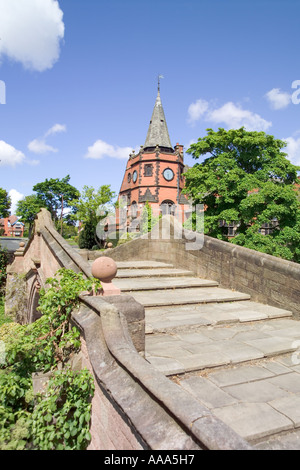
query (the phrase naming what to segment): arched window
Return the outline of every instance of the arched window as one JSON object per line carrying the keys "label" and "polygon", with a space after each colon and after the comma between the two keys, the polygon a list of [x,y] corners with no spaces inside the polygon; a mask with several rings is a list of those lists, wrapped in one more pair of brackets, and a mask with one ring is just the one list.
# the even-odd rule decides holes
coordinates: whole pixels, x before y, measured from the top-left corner
{"label": "arched window", "polygon": [[166,214],[174,215],[175,213],[175,207],[176,209],[174,202],[170,200],[167,200],[163,201],[160,207],[162,215],[168,215]]}
{"label": "arched window", "polygon": [[136,218],[137,217],[138,207],[137,203],[134,201],[133,201],[130,208],[130,215],[132,218]]}

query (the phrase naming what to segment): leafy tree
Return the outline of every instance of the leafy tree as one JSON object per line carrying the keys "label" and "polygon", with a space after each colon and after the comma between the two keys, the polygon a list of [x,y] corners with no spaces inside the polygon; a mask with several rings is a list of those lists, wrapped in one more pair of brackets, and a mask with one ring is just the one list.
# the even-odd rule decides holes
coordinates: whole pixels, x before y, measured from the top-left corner
{"label": "leafy tree", "polygon": [[9,217],[10,213],[11,204],[11,200],[6,190],[0,188],[0,218],[4,218]]}
{"label": "leafy tree", "polygon": [[103,219],[107,217],[113,208],[112,201],[116,194],[111,189],[110,185],[103,185],[97,190],[91,186],[84,186],[80,198],[71,202],[76,211],[73,217],[83,224],[83,229],[80,233],[79,240],[79,244],[80,248],[85,248],[90,249],[97,244],[101,244],[97,236],[96,231],[97,224]]}
{"label": "leafy tree", "polygon": [[75,226],[74,222],[71,224],[70,222],[66,223],[64,222],[61,226],[61,222],[57,222],[56,227],[56,229],[61,231],[62,228],[62,233],[63,238],[68,239],[69,239],[78,235],[78,227]]}
{"label": "leafy tree", "polygon": [[61,179],[46,179],[44,182],[36,184],[33,189],[37,194],[38,199],[43,202],[43,207],[46,207],[50,212],[54,221],[62,220],[63,216],[63,209],[70,209],[74,211],[74,208],[72,204],[73,201],[78,199],[81,193],[73,186],[69,183],[70,179],[69,174],[67,176]]}
{"label": "leafy tree", "polygon": [[29,237],[31,234],[35,218],[40,209],[46,205],[38,196],[34,195],[29,195],[18,201],[17,204],[16,215],[22,218],[22,222],[29,224]]}
{"label": "leafy tree", "polygon": [[[208,129],[208,135],[200,139],[187,150],[196,160],[204,155],[204,161],[197,164],[186,172],[186,187],[185,192],[191,196],[195,204],[204,204],[205,210],[204,230],[207,235],[222,239],[227,239],[226,227],[219,222],[236,223],[238,227],[237,234],[231,241],[234,243],[295,261],[300,261],[299,242],[299,203],[295,186],[297,179],[297,172],[300,168],[295,166],[286,158],[286,154],[282,151],[286,143],[262,132],[249,132],[243,128],[229,131],[219,128],[218,132]],[[277,227],[267,236],[260,233],[261,225],[271,223],[272,220]]]}

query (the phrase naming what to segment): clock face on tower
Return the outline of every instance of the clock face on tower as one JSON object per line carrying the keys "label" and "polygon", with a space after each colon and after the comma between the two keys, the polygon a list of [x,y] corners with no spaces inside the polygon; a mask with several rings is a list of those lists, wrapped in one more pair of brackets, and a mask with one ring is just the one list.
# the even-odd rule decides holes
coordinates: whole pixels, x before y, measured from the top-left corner
{"label": "clock face on tower", "polygon": [[168,181],[171,181],[174,177],[174,173],[170,168],[166,168],[168,169],[165,169],[163,173],[163,177]]}
{"label": "clock face on tower", "polygon": [[134,171],[133,174],[133,182],[135,183],[137,180],[137,171]]}

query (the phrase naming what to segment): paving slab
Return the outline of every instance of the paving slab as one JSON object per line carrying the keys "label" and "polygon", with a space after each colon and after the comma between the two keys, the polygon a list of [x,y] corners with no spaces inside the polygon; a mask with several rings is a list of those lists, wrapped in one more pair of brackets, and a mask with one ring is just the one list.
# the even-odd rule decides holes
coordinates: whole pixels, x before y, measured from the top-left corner
{"label": "paving slab", "polygon": [[277,375],[285,374],[293,371],[292,369],[285,366],[279,362],[275,360],[271,360],[266,363],[264,363],[264,368]]}
{"label": "paving slab", "polygon": [[300,374],[296,372],[290,372],[292,373],[282,375],[269,379],[270,382],[275,385],[289,392],[294,393],[300,393]]}
{"label": "paving slab", "polygon": [[263,366],[251,365],[243,365],[241,366],[236,366],[233,368],[210,372],[208,379],[220,387],[223,387],[240,384],[247,382],[255,381],[268,378],[276,376],[274,373]]}
{"label": "paving slab", "polygon": [[[169,328],[179,329],[185,325],[189,326],[198,324],[199,326],[208,325],[216,325],[229,324],[237,322],[246,324],[253,321],[254,316],[248,314],[249,310],[248,301],[235,301],[237,302],[191,304],[181,305],[166,305],[158,307],[147,307],[145,312],[146,318],[146,323],[151,325],[151,331]],[[247,330],[245,335],[241,329],[241,340],[245,339],[256,339],[270,337],[269,332],[275,336],[276,325],[269,327],[261,325],[260,330],[258,334],[259,325],[255,330],[254,334]],[[259,303],[258,308],[255,316],[255,320],[266,320],[266,316]],[[212,330],[210,334],[208,329],[206,335],[227,335],[220,330],[219,334],[216,330]],[[293,321],[288,330],[293,331],[294,326]],[[278,328],[281,328],[279,323]]]}
{"label": "paving slab", "polygon": [[171,358],[165,358],[146,356],[146,360],[151,364],[158,370],[167,376],[171,376],[184,373],[185,371],[185,367],[179,362]]}
{"label": "paving slab", "polygon": [[264,357],[262,352],[256,348],[240,342],[228,341],[221,345],[220,344],[220,348],[224,353],[224,354],[230,358],[230,363],[233,364],[259,359]]}
{"label": "paving slab", "polygon": [[265,403],[269,402],[278,398],[286,398],[290,397],[289,393],[285,390],[284,390],[265,379],[266,380],[257,381],[224,387],[222,390],[231,395],[241,402],[256,403]]}
{"label": "paving slab", "polygon": [[180,289],[178,290],[194,287],[205,287],[209,286],[213,287],[217,287],[218,283],[214,281],[192,277],[187,276],[169,277],[164,277],[154,278],[150,277],[148,278],[140,277],[142,278],[135,277],[131,278],[114,278],[113,283],[123,292],[130,292],[146,290],[150,290],[150,291],[158,289],[160,290],[167,289]]}
{"label": "paving slab", "polygon": [[198,371],[200,370],[212,367],[217,367],[229,364],[230,362],[230,358],[226,356],[223,352],[217,351],[208,352],[199,354],[192,354],[190,357],[186,356],[182,356],[179,361],[183,364],[185,373],[186,372]]}
{"label": "paving slab", "polygon": [[[267,305],[265,304],[254,302],[250,300],[248,301],[244,301],[242,305],[243,310],[253,310],[257,312],[261,312],[266,315],[270,318],[287,317],[292,317],[293,315],[291,311],[284,309]],[[234,310],[239,310],[241,306],[240,302],[236,302],[236,303],[232,305],[230,309],[233,311]],[[226,304],[222,305],[224,306],[220,306],[220,308],[225,309],[229,309],[229,306]]]}
{"label": "paving slab", "polygon": [[276,354],[282,354],[297,350],[297,347],[293,343],[295,342],[289,338],[283,338],[279,336],[271,336],[273,337],[259,339],[249,340],[244,341],[249,345],[261,350],[264,356],[270,356]]}
{"label": "paving slab", "polygon": [[251,441],[262,438],[269,435],[293,429],[294,425],[291,420],[273,408],[269,404],[263,403],[240,403],[216,409],[213,410],[213,413],[238,433],[242,437]]}
{"label": "paving slab", "polygon": [[294,353],[286,355],[282,357],[277,358],[276,361],[280,364],[286,367],[295,367],[300,364],[299,363],[300,358],[299,357],[299,349],[297,349]]}
{"label": "paving slab", "polygon": [[183,270],[172,268],[153,268],[151,269],[118,269],[117,274],[115,279],[124,278],[146,278],[159,277],[157,278],[169,276],[168,277],[194,276],[192,272],[187,270]]}
{"label": "paving slab", "polygon": [[180,385],[188,391],[192,395],[203,404],[209,408],[217,408],[230,405],[237,403],[237,400],[227,393],[212,383],[205,379],[201,377],[191,377],[180,381]]}
{"label": "paving slab", "polygon": [[296,430],[290,432],[286,434],[281,434],[277,436],[272,436],[267,439],[260,442],[254,445],[253,444],[254,449],[259,450],[300,450],[300,430]]}
{"label": "paving slab", "polygon": [[205,287],[197,288],[173,289],[141,291],[132,292],[131,295],[140,303],[146,307],[154,307],[170,305],[194,304],[205,303],[210,303],[240,300],[248,300],[249,295],[234,291],[232,291],[215,287]]}
{"label": "paving slab", "polygon": [[[165,334],[154,334],[146,336],[146,352],[155,357],[171,357],[175,360],[178,360],[184,367],[186,372],[200,370],[211,367],[219,367],[222,365],[233,365],[268,358],[271,354],[277,356],[285,352],[290,349],[293,342],[291,339],[269,336],[261,338],[261,331],[256,322],[247,325],[238,323],[223,326],[209,327],[203,326],[193,330],[189,329],[178,331],[167,330]],[[270,361],[265,364],[265,369],[261,369],[261,373],[260,378],[271,377],[277,374],[293,374],[300,376],[294,369],[287,367],[279,356],[277,361]],[[290,365],[296,367],[299,363],[291,362],[290,356],[284,358],[285,360],[290,359]],[[250,381],[257,378],[250,375]],[[247,338],[247,333],[250,334],[252,339]],[[161,361],[161,370],[163,371],[163,361]],[[259,339],[255,339],[256,332]]]}
{"label": "paving slab", "polygon": [[269,403],[272,407],[289,418],[294,423],[295,427],[300,427],[300,396],[288,394],[288,396],[283,397],[279,398],[275,398],[271,401]]}
{"label": "paving slab", "polygon": [[173,265],[168,263],[161,262],[149,260],[132,260],[128,261],[118,261],[116,262],[118,269],[127,269],[125,268],[131,269],[135,268],[136,269],[142,269],[163,268],[173,268]]}

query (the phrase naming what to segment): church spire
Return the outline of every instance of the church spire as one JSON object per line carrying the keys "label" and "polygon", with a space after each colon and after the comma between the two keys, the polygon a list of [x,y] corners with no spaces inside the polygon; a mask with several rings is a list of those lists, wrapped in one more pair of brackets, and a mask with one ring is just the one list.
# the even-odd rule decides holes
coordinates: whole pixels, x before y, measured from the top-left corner
{"label": "church spire", "polygon": [[158,80],[158,91],[157,96],[150,123],[144,147],[144,149],[156,147],[157,145],[160,147],[173,150],[170,139],[163,109],[160,94],[160,78],[164,78],[159,75]]}

